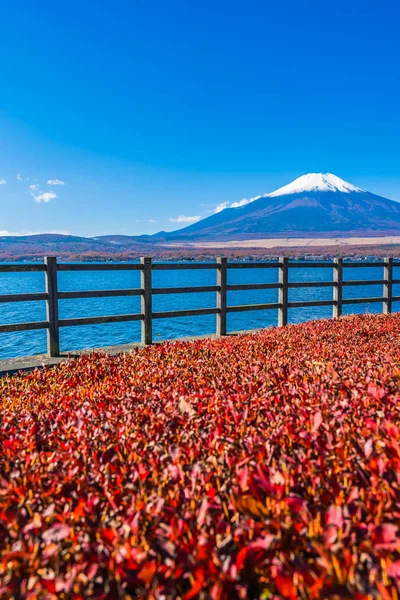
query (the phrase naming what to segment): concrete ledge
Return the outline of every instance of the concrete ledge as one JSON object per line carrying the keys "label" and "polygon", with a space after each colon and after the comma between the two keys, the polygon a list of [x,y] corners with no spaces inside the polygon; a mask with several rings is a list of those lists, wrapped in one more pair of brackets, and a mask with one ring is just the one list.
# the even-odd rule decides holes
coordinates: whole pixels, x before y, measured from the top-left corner
{"label": "concrete ledge", "polygon": [[[91,348],[79,351],[64,352],[58,357],[49,357],[46,355],[38,355],[6,359],[0,360],[0,377],[8,375],[12,375],[24,371],[30,371],[37,368],[52,367],[69,360],[74,360],[82,356],[95,352],[113,355],[129,352],[137,348],[144,347],[139,343],[135,344],[129,344],[96,348]],[[153,345],[164,343],[180,341],[189,341],[197,339],[215,338],[215,335],[205,335],[202,336],[179,338],[168,340],[155,340]]]}
{"label": "concrete ledge", "polygon": [[[30,371],[35,369],[55,366],[63,362],[76,359],[84,355],[90,354],[94,352],[115,355],[132,351],[134,349],[144,347],[140,342],[135,344],[129,344],[86,349],[78,351],[62,352],[59,357],[49,357],[46,355],[38,355],[5,359],[0,359],[0,377],[12,375],[24,371]],[[186,342],[203,339],[222,339],[214,334],[204,335],[189,337],[176,338],[168,340],[154,340],[153,345],[176,342]],[[243,331],[227,333],[227,337],[232,336],[252,334],[258,333],[264,329],[255,329]]]}
{"label": "concrete ledge", "polygon": [[79,351],[64,352],[58,357],[49,357],[46,355],[38,355],[0,360],[0,377],[17,373],[23,371],[30,371],[37,368],[52,367],[69,360],[75,360],[81,356],[89,354],[93,352],[97,352],[114,355],[120,353],[128,352],[137,347],[141,347],[141,344],[130,344],[128,345],[123,345],[98,348],[92,348]]}

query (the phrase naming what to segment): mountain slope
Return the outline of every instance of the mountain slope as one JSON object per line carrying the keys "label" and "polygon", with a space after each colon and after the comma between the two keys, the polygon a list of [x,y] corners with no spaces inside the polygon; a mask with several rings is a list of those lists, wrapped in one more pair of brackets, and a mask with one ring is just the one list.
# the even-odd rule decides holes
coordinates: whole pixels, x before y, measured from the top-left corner
{"label": "mountain slope", "polygon": [[374,234],[400,232],[400,203],[373,194],[343,180],[332,174],[310,173],[299,178],[290,184],[271,193],[260,197],[243,206],[226,209],[178,231],[162,234],[168,239],[189,239],[193,238],[234,239],[282,235],[289,236],[303,234],[329,234],[342,235],[367,233]]}

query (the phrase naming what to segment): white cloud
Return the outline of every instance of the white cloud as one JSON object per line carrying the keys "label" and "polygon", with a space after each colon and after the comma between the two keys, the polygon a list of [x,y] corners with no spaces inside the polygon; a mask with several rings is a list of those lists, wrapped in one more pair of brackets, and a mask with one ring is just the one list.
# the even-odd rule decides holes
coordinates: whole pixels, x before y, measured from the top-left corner
{"label": "white cloud", "polygon": [[29,189],[26,193],[32,197],[36,203],[47,203],[53,199],[57,198],[57,194],[53,191],[45,192],[42,190],[40,185],[38,183],[29,185]]}
{"label": "white cloud", "polygon": [[47,181],[48,184],[53,186],[58,185],[65,185],[65,182],[59,179],[52,179]]}
{"label": "white cloud", "polygon": [[153,219],[148,219],[148,222],[151,223],[156,223],[157,221]]}
{"label": "white cloud", "polygon": [[249,199],[243,198],[242,200],[235,202],[234,202],[231,204],[231,208],[236,208],[244,206],[252,202],[253,200],[254,199]]}
{"label": "white cloud", "polygon": [[222,211],[223,210],[228,207],[229,202],[227,201],[225,202],[223,202],[217,205],[216,206],[214,209],[214,213],[218,213]]}
{"label": "white cloud", "polygon": [[5,185],[7,183],[6,179],[2,178],[0,180],[0,185]]}
{"label": "white cloud", "polygon": [[214,208],[214,213],[216,213],[220,212],[226,208],[238,208],[246,205],[255,201],[259,199],[263,196],[259,195],[249,199],[243,198],[242,200],[234,202],[230,204],[229,203],[228,201],[222,203],[218,205]]}
{"label": "white cloud", "polygon": [[57,198],[57,197],[56,193],[52,192],[43,192],[45,193],[41,193],[38,195],[33,195],[35,202],[40,203],[42,202],[47,203],[51,200]]}
{"label": "white cloud", "polygon": [[177,217],[169,217],[168,221],[169,220],[172,223],[193,223],[201,219],[201,217],[199,216],[189,216],[181,215]]}
{"label": "white cloud", "polygon": [[22,176],[19,172],[16,176],[16,179],[22,182],[23,180]]}

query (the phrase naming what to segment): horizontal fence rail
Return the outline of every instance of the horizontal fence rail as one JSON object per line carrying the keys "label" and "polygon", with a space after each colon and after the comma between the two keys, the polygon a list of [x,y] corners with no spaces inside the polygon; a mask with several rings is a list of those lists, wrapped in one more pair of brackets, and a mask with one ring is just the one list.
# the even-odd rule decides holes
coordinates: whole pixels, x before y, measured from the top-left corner
{"label": "horizontal fence rail", "polygon": [[34,301],[47,300],[48,298],[47,293],[34,293],[30,294],[10,294],[0,295],[0,303],[11,302],[21,302]]}
{"label": "horizontal fence rail", "polygon": [[[344,261],[339,257],[333,261],[291,262],[286,258],[268,262],[228,262],[225,257],[218,258],[215,263],[153,263],[151,257],[143,257],[138,264],[116,264],[110,263],[94,264],[86,263],[76,264],[58,263],[56,257],[46,257],[43,264],[25,265],[0,265],[0,273],[44,272],[45,281],[45,293],[0,294],[0,303],[46,301],[46,320],[39,322],[0,324],[0,333],[5,333],[46,329],[47,333],[47,351],[49,356],[58,356],[60,352],[60,328],[65,327],[137,321],[141,322],[141,342],[146,346],[153,342],[152,326],[153,320],[205,315],[216,315],[216,334],[221,337],[227,334],[227,314],[251,311],[278,310],[278,326],[285,326],[288,321],[288,309],[331,306],[333,317],[341,317],[343,305],[381,303],[385,314],[392,312],[392,303],[400,301],[400,296],[393,296],[393,285],[400,284],[400,279],[393,279],[393,268],[400,265],[390,257],[382,261]],[[78,291],[59,291],[57,273],[71,271],[139,271],[141,279],[140,288]],[[128,297],[139,296],[141,300],[141,313],[64,319],[59,319],[59,300],[91,298]],[[152,271],[169,271],[174,270],[216,270],[216,285],[173,287],[152,287]],[[153,311],[152,300],[154,295],[216,293],[216,306],[185,310]],[[228,269],[277,269],[278,275],[276,283],[228,284]],[[227,305],[227,292],[239,291],[270,290],[278,289],[278,302],[257,304]],[[331,268],[333,272],[333,281],[289,282],[289,270],[307,268]],[[329,300],[289,301],[289,290],[302,288],[332,288],[333,297]],[[383,279],[343,281],[343,270],[349,267],[383,267]],[[343,288],[348,287],[382,285],[382,297],[343,298]]]}

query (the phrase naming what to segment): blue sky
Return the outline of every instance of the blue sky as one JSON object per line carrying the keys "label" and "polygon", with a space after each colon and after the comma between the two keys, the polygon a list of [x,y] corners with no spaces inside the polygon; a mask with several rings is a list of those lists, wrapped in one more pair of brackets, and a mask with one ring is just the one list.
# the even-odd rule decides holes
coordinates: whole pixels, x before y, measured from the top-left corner
{"label": "blue sky", "polygon": [[398,31],[400,8],[397,1],[247,0],[170,0],[79,0],[60,1],[4,0],[0,10],[0,231],[14,233],[59,231],[82,235],[149,233],[185,225],[176,218],[207,216],[220,204],[269,192],[310,171],[329,171],[361,187],[400,201],[400,38]]}

